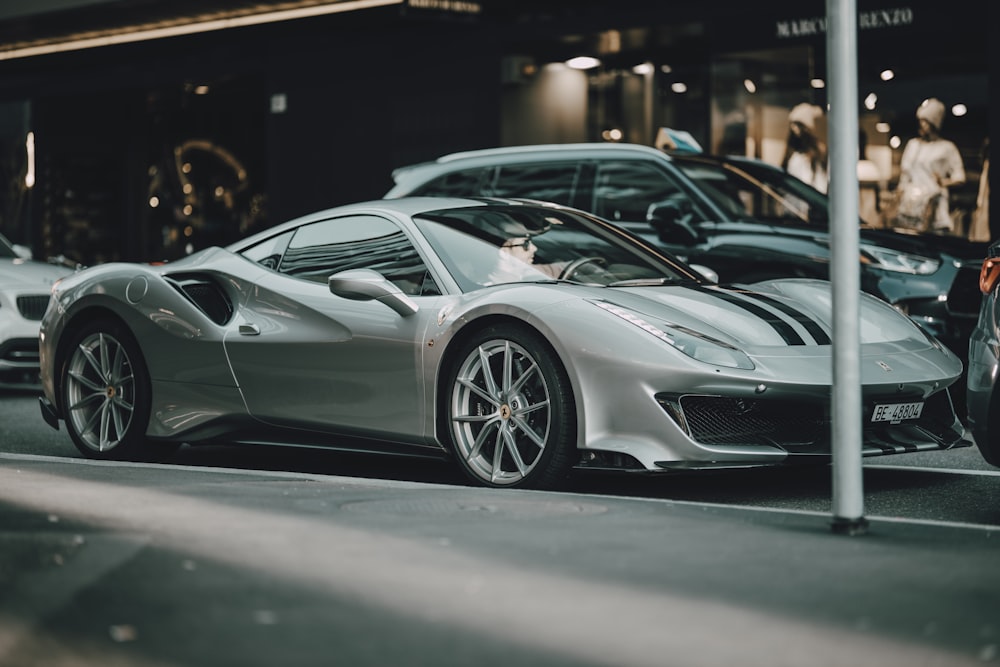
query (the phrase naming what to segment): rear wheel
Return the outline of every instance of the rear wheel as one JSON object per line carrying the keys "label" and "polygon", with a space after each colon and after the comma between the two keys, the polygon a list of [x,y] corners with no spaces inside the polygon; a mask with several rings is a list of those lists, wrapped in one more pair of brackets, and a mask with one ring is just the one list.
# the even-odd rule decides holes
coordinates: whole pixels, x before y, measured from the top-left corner
{"label": "rear wheel", "polygon": [[89,458],[109,460],[148,460],[162,455],[171,449],[148,444],[145,437],[150,411],[150,382],[140,350],[132,335],[118,321],[101,319],[85,327],[73,336],[61,377],[62,401],[66,426],[75,445],[82,454]]}
{"label": "rear wheel", "polygon": [[453,451],[466,474],[476,484],[496,487],[555,488],[563,483],[577,456],[575,406],[567,375],[552,351],[539,335],[525,328],[512,325],[499,325],[487,328],[473,336],[459,351],[448,375],[446,412],[447,430]]}

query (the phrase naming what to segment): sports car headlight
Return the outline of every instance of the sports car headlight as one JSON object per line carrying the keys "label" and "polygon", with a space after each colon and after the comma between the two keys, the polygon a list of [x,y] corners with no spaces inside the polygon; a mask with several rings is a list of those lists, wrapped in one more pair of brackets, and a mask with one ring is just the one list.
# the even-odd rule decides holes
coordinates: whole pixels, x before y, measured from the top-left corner
{"label": "sports car headlight", "polygon": [[591,303],[637,327],[666,343],[691,358],[706,363],[726,367],[753,370],[755,366],[746,354],[734,346],[683,326],[665,323],[658,326],[647,321],[632,312],[604,301],[592,301]]}
{"label": "sports car headlight", "polygon": [[859,246],[862,264],[874,264],[879,268],[889,271],[921,275],[927,275],[936,272],[941,264],[939,260],[906,253],[882,247],[865,244]]}

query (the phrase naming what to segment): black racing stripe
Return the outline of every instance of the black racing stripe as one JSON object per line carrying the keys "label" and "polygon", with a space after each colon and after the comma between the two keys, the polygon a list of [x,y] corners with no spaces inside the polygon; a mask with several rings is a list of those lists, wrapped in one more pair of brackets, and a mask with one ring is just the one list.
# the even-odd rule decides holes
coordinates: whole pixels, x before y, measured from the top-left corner
{"label": "black racing stripe", "polygon": [[749,297],[754,298],[768,304],[793,318],[793,319],[804,327],[819,345],[828,345],[832,342],[829,336],[814,319],[784,303],[767,295],[756,293],[744,293]]}
{"label": "black racing stripe", "polygon": [[706,291],[759,317],[770,325],[783,339],[789,345],[805,345],[804,341],[798,334],[793,327],[770,311],[747,300],[725,292],[720,289],[706,289]]}

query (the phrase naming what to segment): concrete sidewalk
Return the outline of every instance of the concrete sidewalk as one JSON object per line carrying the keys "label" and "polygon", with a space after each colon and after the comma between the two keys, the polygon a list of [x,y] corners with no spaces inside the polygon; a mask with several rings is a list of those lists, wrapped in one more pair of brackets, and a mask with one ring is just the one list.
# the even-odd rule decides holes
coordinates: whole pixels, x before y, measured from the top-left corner
{"label": "concrete sidewalk", "polygon": [[260,665],[581,665],[899,666],[1000,664],[1000,531],[978,527],[872,519],[867,536],[834,535],[828,515],[601,496],[484,489],[315,475],[170,466],[103,464],[71,459],[2,455],[0,459],[0,665],[6,667]]}

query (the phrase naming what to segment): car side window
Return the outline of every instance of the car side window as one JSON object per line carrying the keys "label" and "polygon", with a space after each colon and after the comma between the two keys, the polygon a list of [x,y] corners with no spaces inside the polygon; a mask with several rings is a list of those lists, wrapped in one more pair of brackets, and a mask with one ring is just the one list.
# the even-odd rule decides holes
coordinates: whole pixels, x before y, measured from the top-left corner
{"label": "car side window", "polygon": [[612,160],[598,164],[594,196],[593,212],[606,219],[614,221],[642,222],[647,220],[647,212],[650,205],[671,200],[691,200],[680,184],[661,169],[650,163],[634,160]]}
{"label": "car side window", "polygon": [[438,177],[415,189],[411,194],[419,196],[455,196],[460,197],[477,196],[482,194],[482,183],[488,168],[476,168],[450,172]]}
{"label": "car side window", "polygon": [[394,221],[371,215],[355,215],[329,219],[301,226],[292,235],[277,267],[278,272],[299,278],[326,284],[330,275],[344,270],[365,268],[376,270],[410,296],[440,294],[440,291],[415,247]]}
{"label": "car side window", "polygon": [[294,232],[287,232],[267,239],[243,251],[242,255],[248,259],[258,263],[272,270],[276,270],[283,254]]}
{"label": "car side window", "polygon": [[572,162],[550,163],[503,165],[497,169],[491,183],[487,183],[484,194],[498,197],[527,198],[567,205],[573,205],[574,194],[578,186],[581,164]]}

